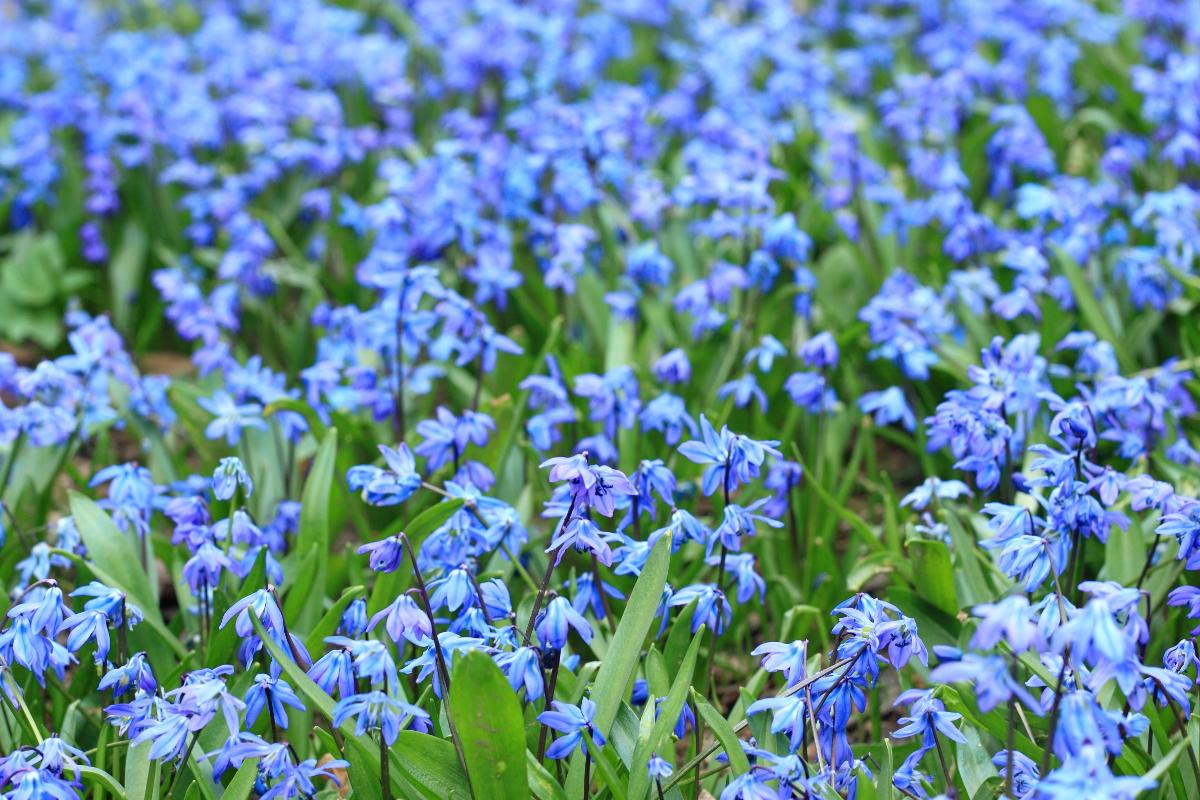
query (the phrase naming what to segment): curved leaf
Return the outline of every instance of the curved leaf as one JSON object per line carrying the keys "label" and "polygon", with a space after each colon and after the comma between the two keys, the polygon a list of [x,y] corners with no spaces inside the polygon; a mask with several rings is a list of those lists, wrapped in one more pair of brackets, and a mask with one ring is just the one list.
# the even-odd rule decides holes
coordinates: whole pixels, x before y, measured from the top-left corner
{"label": "curved leaf", "polygon": [[519,797],[528,790],[524,718],[519,701],[504,676],[491,658],[481,651],[472,651],[457,659],[454,667],[449,702],[449,713],[455,721],[475,797],[483,799]]}

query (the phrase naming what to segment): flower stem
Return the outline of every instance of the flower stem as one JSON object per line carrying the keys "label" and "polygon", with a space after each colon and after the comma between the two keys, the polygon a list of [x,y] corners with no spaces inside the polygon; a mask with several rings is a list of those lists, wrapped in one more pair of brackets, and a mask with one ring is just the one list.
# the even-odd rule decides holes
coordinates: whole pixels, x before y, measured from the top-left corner
{"label": "flower stem", "polygon": [[[532,607],[523,640],[526,645],[530,642],[536,623],[537,617],[544,599],[554,569],[560,553],[561,549],[548,553],[547,567]],[[570,504],[559,529],[560,534],[565,531],[574,512],[577,498],[573,495]]]}
{"label": "flower stem", "polygon": [[381,769],[380,776],[382,796],[383,800],[392,800],[390,776],[390,768],[388,750],[382,729],[379,733],[380,755],[380,761]]}
{"label": "flower stem", "polygon": [[[544,709],[548,711],[551,710],[555,692],[561,659],[561,650],[554,650],[554,660],[546,690]],[[549,728],[541,724],[537,754],[538,763],[543,762],[545,753]]]}
{"label": "flower stem", "polygon": [[956,797],[956,791],[950,773],[941,743],[941,738],[934,730],[934,736],[935,744],[938,756],[945,779],[946,787],[946,794],[952,798]]}
{"label": "flower stem", "polygon": [[1062,662],[1056,683],[1054,696],[1048,726],[1048,732],[1040,766],[1040,774],[1045,775],[1048,771],[1057,728],[1066,672],[1070,656],[1070,645],[1065,648],[1062,658]]}

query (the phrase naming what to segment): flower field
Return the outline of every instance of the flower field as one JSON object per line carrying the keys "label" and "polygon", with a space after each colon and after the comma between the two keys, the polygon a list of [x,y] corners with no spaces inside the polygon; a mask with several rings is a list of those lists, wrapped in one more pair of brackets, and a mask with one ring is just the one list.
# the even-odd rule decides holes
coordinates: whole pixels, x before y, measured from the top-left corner
{"label": "flower field", "polygon": [[1115,800],[1199,797],[1200,473],[1200,4],[1187,0],[0,0],[0,800],[342,800],[786,800]]}

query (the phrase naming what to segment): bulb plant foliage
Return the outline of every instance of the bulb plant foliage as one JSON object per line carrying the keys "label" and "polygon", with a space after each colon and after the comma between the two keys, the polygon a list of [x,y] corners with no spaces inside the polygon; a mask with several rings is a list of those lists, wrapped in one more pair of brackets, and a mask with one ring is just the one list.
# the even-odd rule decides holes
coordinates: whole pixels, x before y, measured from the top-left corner
{"label": "bulb plant foliage", "polygon": [[1196,369],[1200,352],[1200,13],[1190,0],[889,0],[510,0],[46,1],[0,4],[0,782],[0,799],[453,798],[1116,800],[1200,797],[1196,622],[1200,614],[1200,459]]}

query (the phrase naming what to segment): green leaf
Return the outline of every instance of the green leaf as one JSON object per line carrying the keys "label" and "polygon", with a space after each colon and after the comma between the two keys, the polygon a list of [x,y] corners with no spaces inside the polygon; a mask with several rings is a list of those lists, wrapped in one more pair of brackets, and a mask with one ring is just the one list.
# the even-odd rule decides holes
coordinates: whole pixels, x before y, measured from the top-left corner
{"label": "green leaf", "polygon": [[877,800],[891,800],[894,796],[893,782],[894,768],[894,761],[891,741],[885,737],[883,741],[884,747],[880,766],[877,772],[876,793]]}
{"label": "green leaf", "polygon": [[112,794],[114,798],[122,798],[126,796],[126,790],[112,775],[101,769],[86,765],[80,765],[74,768],[78,778]]}
{"label": "green leaf", "polygon": [[748,772],[750,767],[737,735],[729,721],[702,696],[693,690],[691,694],[694,703],[700,715],[721,744],[727,755],[733,776],[741,775]]}
{"label": "green leaf", "polygon": [[983,745],[975,728],[965,724],[960,730],[967,740],[965,744],[959,744],[956,749],[956,760],[960,776],[967,791],[966,797],[975,798],[980,790],[990,779],[998,778],[999,774],[992,762],[988,751]]}
{"label": "green leaf", "polygon": [[413,731],[401,731],[396,741],[390,749],[391,763],[393,772],[400,770],[400,774],[417,788],[430,792],[431,800],[470,800],[471,794],[466,775],[462,772],[453,743],[447,740]]}
{"label": "green leaf", "polygon": [[528,776],[528,786],[530,794],[540,800],[566,800],[565,792],[559,783],[554,777],[536,758],[535,754],[527,750],[526,757]]}
{"label": "green leaf", "polygon": [[[345,741],[349,780],[354,796],[357,800],[380,800],[382,796],[382,780],[380,756],[377,743],[370,738],[348,737]],[[372,763],[375,767],[372,771],[370,767]]]}
{"label": "green leaf", "polygon": [[664,660],[669,674],[677,671],[682,663],[686,650],[689,646],[692,637],[691,625],[698,598],[695,598],[681,610],[672,625],[663,649]]}
{"label": "green leaf", "polygon": [[108,514],[89,498],[77,492],[70,492],[69,499],[71,513],[87,551],[87,562],[102,571],[114,582],[113,587],[122,591],[143,613],[147,619],[153,618],[161,623],[158,601],[153,587],[157,586],[156,580],[152,580],[141,566],[143,559],[139,554],[132,535],[120,530]]}
{"label": "green leaf", "polygon": [[955,572],[955,576],[964,592],[962,598],[964,606],[970,607],[992,599],[992,593],[985,579],[979,553],[974,539],[956,514],[951,511],[944,514],[943,518],[948,528],[958,568]]}
{"label": "green leaf", "polygon": [[915,539],[909,541],[907,546],[912,563],[914,586],[931,604],[951,615],[957,614],[960,610],[954,585],[949,551],[944,542],[924,539]]}
{"label": "green leaf", "polygon": [[465,758],[470,783],[477,799],[521,797],[528,789],[524,718],[519,700],[492,658],[480,651],[472,651],[457,659],[454,667],[449,702],[449,712],[454,720]]}
{"label": "green leaf", "polygon": [[133,218],[129,218],[123,227],[120,241],[109,262],[108,271],[112,297],[111,309],[117,327],[123,331],[127,331],[133,313],[137,307],[136,303],[138,292],[142,283],[149,247],[149,240],[142,226]]}
{"label": "green leaf", "polygon": [[258,769],[258,758],[251,758],[243,762],[221,796],[221,800],[248,800],[255,785]]}
{"label": "green leaf", "polygon": [[639,737],[630,767],[630,773],[626,795],[635,800],[642,800],[651,787],[646,767],[652,754],[656,752],[678,719],[690,688],[701,643],[706,629],[702,626],[694,636],[648,737],[644,740]]}
{"label": "green leaf", "polygon": [[[593,723],[602,734],[609,734],[621,702],[628,690],[637,666],[646,636],[650,629],[666,582],[670,559],[670,537],[663,536],[655,545],[631,593],[592,687],[591,699],[597,705]],[[573,797],[579,794],[582,786],[582,757],[578,753],[572,758],[568,781],[568,793]]]}
{"label": "green leaf", "polygon": [[152,743],[146,742],[136,745],[131,745],[127,751],[125,776],[126,784],[126,797],[130,800],[157,800],[159,793],[159,781],[160,763],[149,758],[149,753]]}
{"label": "green leaf", "polygon": [[669,537],[661,537],[654,547],[634,587],[594,682],[591,697],[597,708],[593,723],[603,732],[608,731],[616,716],[620,703],[624,698],[641,655],[643,643],[654,619],[666,582],[671,553]]}
{"label": "green leaf", "polygon": [[325,595],[324,591],[331,537],[330,504],[337,453],[337,428],[329,428],[324,435],[304,485],[295,551],[310,560],[311,568],[297,572],[301,577],[288,593],[284,610],[295,630],[308,632],[312,630],[319,616]]}

